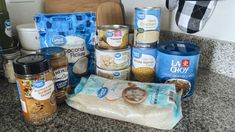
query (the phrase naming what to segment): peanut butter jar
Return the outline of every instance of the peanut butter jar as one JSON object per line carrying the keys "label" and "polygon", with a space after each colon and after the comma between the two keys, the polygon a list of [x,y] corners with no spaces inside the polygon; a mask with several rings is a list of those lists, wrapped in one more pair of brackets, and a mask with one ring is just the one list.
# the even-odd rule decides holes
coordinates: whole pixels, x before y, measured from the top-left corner
{"label": "peanut butter jar", "polygon": [[54,78],[55,89],[56,99],[57,104],[63,103],[65,100],[68,93],[70,92],[71,88],[69,82],[69,78],[68,61],[64,48],[60,47],[45,47],[47,48],[43,48],[38,51],[40,53],[49,60],[49,62],[53,72]]}

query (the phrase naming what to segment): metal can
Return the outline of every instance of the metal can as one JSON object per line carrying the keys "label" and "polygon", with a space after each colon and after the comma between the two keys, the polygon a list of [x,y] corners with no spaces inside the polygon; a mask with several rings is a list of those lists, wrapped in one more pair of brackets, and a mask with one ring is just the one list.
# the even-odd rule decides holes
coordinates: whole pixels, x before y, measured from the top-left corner
{"label": "metal can", "polygon": [[166,41],[168,42],[163,42],[158,45],[158,49],[157,54],[158,54],[156,68],[156,73],[157,81],[163,83],[172,83],[176,85],[177,91],[179,91],[183,88],[183,97],[188,97],[192,96],[195,89],[195,84],[197,73],[198,65],[199,61],[200,49],[199,47],[192,43],[187,42],[175,41]]}
{"label": "metal can", "polygon": [[159,42],[160,26],[160,8],[158,7],[144,7],[140,8],[135,8],[135,13],[134,32],[134,47],[147,48],[155,47],[158,42]]}
{"label": "metal can", "polygon": [[13,64],[16,80],[19,96],[25,121],[31,124],[38,125],[46,123],[53,119],[57,114],[57,108],[55,94],[53,75],[53,73],[49,65],[49,61],[42,56],[44,55],[36,54],[31,54],[33,55],[22,56],[16,59],[15,59]]}
{"label": "metal can", "polygon": [[110,70],[105,70],[98,67],[96,67],[96,74],[99,76],[110,79],[114,79],[125,80],[129,80],[130,74],[130,67],[129,67],[125,69],[117,70],[112,70],[114,71]]}
{"label": "metal can", "polygon": [[66,56],[65,49],[61,47],[47,47],[39,50],[40,53],[44,55],[47,59],[49,59],[50,64],[53,71],[54,76],[54,80],[56,93],[56,100],[57,104],[62,103],[64,102],[68,93],[70,92],[71,88],[69,82],[69,75],[68,66],[69,66],[67,57]]}
{"label": "metal can", "polygon": [[155,78],[155,70],[156,58],[157,54],[156,52],[156,48],[134,48],[133,46],[132,51],[132,73],[135,79],[142,82],[153,82]]}
{"label": "metal can", "polygon": [[95,54],[96,66],[98,66],[100,68],[107,70],[117,70],[124,69],[130,67],[130,64],[131,50],[129,46],[127,48],[118,50],[107,50],[99,48],[97,44],[95,47]]}
{"label": "metal can", "polygon": [[128,26],[120,25],[102,25],[104,26],[100,26],[97,28],[99,41],[98,44],[99,47],[105,49],[122,49],[127,47],[128,45],[128,40],[129,28]]}

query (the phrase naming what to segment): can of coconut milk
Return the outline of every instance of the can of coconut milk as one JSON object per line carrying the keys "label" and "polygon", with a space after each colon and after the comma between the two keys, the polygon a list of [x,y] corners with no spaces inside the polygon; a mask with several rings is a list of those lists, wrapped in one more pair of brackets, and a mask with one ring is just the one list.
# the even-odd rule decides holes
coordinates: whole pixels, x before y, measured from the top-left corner
{"label": "can of coconut milk", "polygon": [[158,82],[165,83],[175,84],[177,89],[177,91],[183,90],[183,94],[182,97],[189,97],[193,95],[195,89],[195,85],[197,74],[199,60],[200,48],[194,44],[186,42],[174,41],[169,41],[167,42],[163,42],[158,45],[156,69],[156,77]]}
{"label": "can of coconut milk", "polygon": [[144,7],[140,8],[135,8],[135,13],[134,32],[134,47],[147,48],[155,47],[158,42],[159,42],[160,26],[160,8],[158,7]]}

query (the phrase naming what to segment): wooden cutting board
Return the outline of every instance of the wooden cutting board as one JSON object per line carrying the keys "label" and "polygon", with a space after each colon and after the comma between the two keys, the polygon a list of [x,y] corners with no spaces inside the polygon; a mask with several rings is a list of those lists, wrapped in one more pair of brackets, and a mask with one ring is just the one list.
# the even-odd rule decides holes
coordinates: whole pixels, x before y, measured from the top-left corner
{"label": "wooden cutting board", "polygon": [[100,4],[97,9],[97,25],[103,25],[120,24],[124,24],[124,18],[123,20],[124,16],[123,11],[119,3],[113,2],[105,2],[101,4]]}
{"label": "wooden cutting board", "polygon": [[44,3],[44,12],[47,13],[64,13],[83,12],[89,12],[89,11],[97,13],[97,26],[101,25],[114,24],[124,24],[124,10],[120,0],[45,0]]}

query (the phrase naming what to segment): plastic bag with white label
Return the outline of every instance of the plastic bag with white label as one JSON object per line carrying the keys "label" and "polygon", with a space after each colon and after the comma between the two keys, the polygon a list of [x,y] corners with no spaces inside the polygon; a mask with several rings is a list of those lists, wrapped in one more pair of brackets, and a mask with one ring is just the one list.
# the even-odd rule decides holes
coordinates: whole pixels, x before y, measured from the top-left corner
{"label": "plastic bag with white label", "polygon": [[39,35],[41,48],[48,47],[52,47],[57,46],[65,48],[67,58],[69,62],[70,84],[74,87],[79,83],[81,76],[85,76],[94,73],[94,42],[96,30],[96,17],[95,13],[87,12],[83,13],[59,14],[37,14],[34,18]]}
{"label": "plastic bag with white label", "polygon": [[174,85],[169,84],[144,83],[129,81],[115,80],[111,80],[100,77],[93,75],[91,75],[89,79],[82,78],[82,79],[75,89],[75,94],[70,96],[66,101],[68,105],[80,111],[96,115],[115,119],[134,123],[142,125],[156,128],[161,129],[171,129],[179,122],[182,117],[181,102],[181,95],[176,93],[176,89]]}

